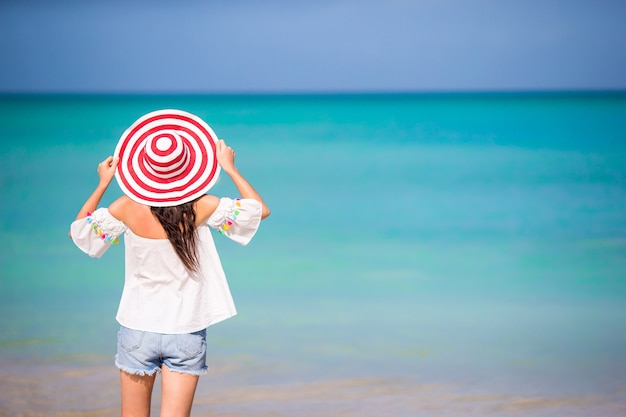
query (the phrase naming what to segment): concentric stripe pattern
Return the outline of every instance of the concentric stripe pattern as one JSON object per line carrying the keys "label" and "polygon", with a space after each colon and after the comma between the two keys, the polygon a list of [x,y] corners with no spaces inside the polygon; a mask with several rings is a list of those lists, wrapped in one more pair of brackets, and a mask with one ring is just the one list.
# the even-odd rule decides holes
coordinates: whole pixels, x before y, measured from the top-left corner
{"label": "concentric stripe pattern", "polygon": [[208,191],[217,180],[220,170],[216,157],[216,147],[217,137],[210,127],[200,118],[192,114],[178,110],[160,110],[145,115],[139,119],[128,129],[124,132],[117,145],[115,155],[120,158],[115,177],[123,192],[137,202],[152,206],[173,206],[195,199]]}

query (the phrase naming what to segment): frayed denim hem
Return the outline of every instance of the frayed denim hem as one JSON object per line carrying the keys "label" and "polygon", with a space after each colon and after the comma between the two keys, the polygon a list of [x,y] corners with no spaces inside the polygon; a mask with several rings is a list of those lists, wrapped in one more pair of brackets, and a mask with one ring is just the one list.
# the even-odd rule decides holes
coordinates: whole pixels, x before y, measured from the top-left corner
{"label": "frayed denim hem", "polygon": [[182,374],[186,374],[196,376],[200,376],[204,375],[208,373],[208,367],[206,367],[200,370],[184,370],[174,369],[167,366],[167,363],[163,365],[170,371]]}
{"label": "frayed denim hem", "polygon": [[162,370],[158,367],[157,367],[150,371],[140,370],[129,368],[120,364],[116,361],[115,366],[119,369],[130,375],[145,376],[151,376],[156,374],[160,372]]}
{"label": "frayed denim hem", "polygon": [[[151,376],[156,374],[161,373],[161,368],[157,367],[150,371],[133,369],[122,365],[116,362],[115,364],[117,368],[126,373],[131,375],[144,376]],[[167,368],[170,371],[182,374],[186,374],[196,376],[200,376],[204,375],[208,373],[208,367],[197,371],[193,370],[183,370],[173,369],[164,364]]]}

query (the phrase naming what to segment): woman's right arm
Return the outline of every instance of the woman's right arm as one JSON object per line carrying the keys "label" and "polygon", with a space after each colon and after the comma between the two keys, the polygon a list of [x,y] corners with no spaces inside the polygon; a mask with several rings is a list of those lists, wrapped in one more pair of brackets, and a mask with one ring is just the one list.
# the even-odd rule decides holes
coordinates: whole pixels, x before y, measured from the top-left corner
{"label": "woman's right arm", "polygon": [[261,219],[265,219],[270,215],[270,211],[260,195],[244,177],[238,170],[234,164],[235,154],[234,150],[226,144],[224,140],[219,140],[217,143],[217,152],[216,156],[221,167],[230,177],[240,193],[242,198],[249,198],[257,201],[262,204]]}

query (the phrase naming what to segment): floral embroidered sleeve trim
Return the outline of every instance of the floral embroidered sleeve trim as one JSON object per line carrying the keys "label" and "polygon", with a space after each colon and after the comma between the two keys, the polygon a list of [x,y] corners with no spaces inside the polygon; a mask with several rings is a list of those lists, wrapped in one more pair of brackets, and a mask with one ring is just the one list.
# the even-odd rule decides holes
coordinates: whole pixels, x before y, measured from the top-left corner
{"label": "floral embroidered sleeve trim", "polygon": [[226,218],[223,222],[218,228],[219,232],[224,235],[230,229],[237,217],[240,213],[239,209],[241,206],[240,198],[236,198],[234,201],[234,206],[232,212],[228,214]]}
{"label": "floral embroidered sleeve trim", "polygon": [[111,245],[115,244],[119,244],[119,237],[113,235],[105,230],[103,230],[101,225],[97,221],[92,214],[88,211],[86,219],[89,224],[92,224],[92,228],[95,233],[103,240],[110,243]]}

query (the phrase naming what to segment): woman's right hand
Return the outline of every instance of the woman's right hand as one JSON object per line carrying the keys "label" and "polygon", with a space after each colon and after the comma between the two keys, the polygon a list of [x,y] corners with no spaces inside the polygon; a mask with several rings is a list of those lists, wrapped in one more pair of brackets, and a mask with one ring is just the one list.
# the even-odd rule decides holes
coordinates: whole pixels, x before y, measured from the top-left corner
{"label": "woman's right hand", "polygon": [[271,214],[269,209],[259,194],[241,174],[234,165],[235,153],[231,147],[227,146],[224,140],[219,140],[216,145],[216,155],[218,162],[222,168],[230,177],[240,193],[241,197],[254,199],[261,203],[262,207],[262,220]]}
{"label": "woman's right hand", "polygon": [[223,139],[216,142],[216,157],[220,166],[225,172],[230,173],[235,170],[235,166],[234,162],[236,154],[232,148],[226,144]]}

